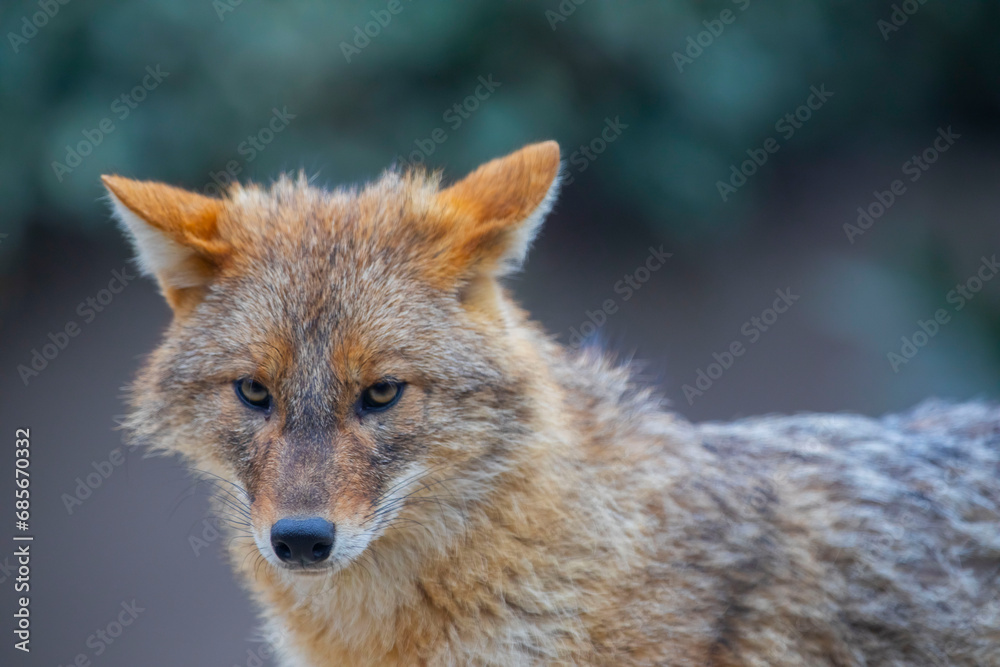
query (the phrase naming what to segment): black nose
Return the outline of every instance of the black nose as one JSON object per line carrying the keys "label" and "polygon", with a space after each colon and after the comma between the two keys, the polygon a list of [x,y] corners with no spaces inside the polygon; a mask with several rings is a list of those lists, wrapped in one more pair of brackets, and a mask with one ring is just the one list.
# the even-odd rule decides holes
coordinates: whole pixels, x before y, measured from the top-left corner
{"label": "black nose", "polygon": [[310,565],[324,561],[329,557],[334,543],[335,529],[333,524],[321,518],[296,519],[288,518],[279,520],[272,526],[271,533],[272,548],[279,559],[284,562]]}

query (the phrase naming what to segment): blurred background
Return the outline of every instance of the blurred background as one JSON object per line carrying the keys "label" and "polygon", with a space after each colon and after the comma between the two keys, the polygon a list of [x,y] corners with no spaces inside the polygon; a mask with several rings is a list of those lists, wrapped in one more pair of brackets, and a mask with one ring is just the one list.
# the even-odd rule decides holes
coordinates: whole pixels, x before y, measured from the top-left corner
{"label": "blurred background", "polygon": [[1000,389],[1000,280],[993,280],[1000,246],[1000,5],[994,2],[614,2],[555,0],[534,3],[268,2],[245,0],[74,2],[17,0],[2,3],[0,75],[0,417],[4,439],[2,507],[11,507],[14,429],[32,429],[32,653],[12,651],[13,546],[0,550],[6,665],[270,665],[270,646],[255,634],[254,610],[221,558],[223,540],[206,519],[206,503],[179,463],[124,450],[114,425],[123,409],[121,393],[170,320],[152,282],[135,276],[127,246],[110,220],[98,178],[103,172],[159,180],[213,194],[231,179],[269,181],[282,171],[304,169],[321,184],[361,183],[393,164],[423,163],[455,177],[529,142],[553,137],[564,147],[566,185],[524,271],[510,286],[532,314],[567,345],[594,335],[623,357],[636,359],[678,412],[694,420],[727,419],[764,412],[853,411],[874,415],[906,408],[926,397],[995,399]]}

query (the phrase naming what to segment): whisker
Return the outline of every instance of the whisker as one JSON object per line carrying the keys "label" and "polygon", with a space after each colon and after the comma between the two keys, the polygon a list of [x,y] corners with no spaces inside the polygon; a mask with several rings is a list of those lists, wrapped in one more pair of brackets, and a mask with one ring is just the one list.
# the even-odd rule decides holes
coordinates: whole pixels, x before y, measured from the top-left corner
{"label": "whisker", "polygon": [[382,492],[376,500],[376,504],[380,500],[392,494],[393,492],[415,479],[428,476],[447,466],[447,463],[441,463],[428,469],[419,471],[409,476],[398,482],[388,489]]}
{"label": "whisker", "polygon": [[222,504],[236,512],[245,519],[249,521],[251,517],[249,510],[243,506],[238,504],[234,501],[225,497],[218,496],[214,498]]}
{"label": "whisker", "polygon": [[[453,477],[442,480],[437,480],[430,484],[423,483],[420,488],[416,489],[405,495],[393,499],[385,504],[376,506],[372,512],[363,519],[366,520],[372,516],[384,511],[388,511],[394,508],[399,507],[414,496],[415,494],[425,490],[429,491],[432,486],[442,486],[447,482],[458,478]],[[444,507],[443,502],[438,498],[439,504]]]}
{"label": "whisker", "polygon": [[244,492],[237,494],[231,487],[222,486],[221,480],[211,479],[197,480],[197,484],[203,484],[217,492],[231,499],[242,506],[249,506],[249,496]]}
{"label": "whisker", "polygon": [[[420,487],[402,496],[391,498],[387,498],[388,494],[383,493],[379,497],[373,504],[376,508],[384,504],[390,504],[399,500],[404,499],[418,492],[423,488],[427,488],[425,483]],[[420,475],[411,476],[407,478],[407,482],[415,484],[421,484],[424,478],[428,478],[433,472],[427,471]],[[448,478],[448,480],[441,480],[434,483],[442,483],[456,478]],[[392,488],[400,488],[399,483]],[[384,502],[388,500],[388,503]]]}
{"label": "whisker", "polygon": [[244,521],[238,516],[232,515],[224,511],[211,511],[207,513],[205,518],[216,518],[225,521],[229,525],[242,527],[248,529],[252,529],[252,525],[250,522]]}

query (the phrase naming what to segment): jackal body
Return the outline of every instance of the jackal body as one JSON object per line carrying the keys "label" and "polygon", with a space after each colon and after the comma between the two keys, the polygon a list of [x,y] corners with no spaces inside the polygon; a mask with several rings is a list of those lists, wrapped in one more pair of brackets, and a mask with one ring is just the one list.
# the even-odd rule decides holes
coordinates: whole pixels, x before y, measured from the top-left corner
{"label": "jackal body", "polygon": [[[664,410],[653,394],[596,351],[568,352],[545,335],[512,301],[498,281],[520,263],[556,192],[559,148],[549,141],[491,162],[449,188],[422,174],[389,174],[359,190],[324,191],[285,177],[269,188],[237,187],[219,201],[161,185],[106,177],[115,210],[175,312],[174,322],[134,384],[130,430],[135,439],[177,454],[220,483],[220,511],[237,505],[231,559],[257,598],[288,667],[351,665],[1000,665],[999,539],[1000,409],[982,404],[927,404],[909,414],[876,420],[854,416],[813,415],[694,425]],[[304,517],[330,526],[330,544],[295,561],[274,534],[279,522]]]}

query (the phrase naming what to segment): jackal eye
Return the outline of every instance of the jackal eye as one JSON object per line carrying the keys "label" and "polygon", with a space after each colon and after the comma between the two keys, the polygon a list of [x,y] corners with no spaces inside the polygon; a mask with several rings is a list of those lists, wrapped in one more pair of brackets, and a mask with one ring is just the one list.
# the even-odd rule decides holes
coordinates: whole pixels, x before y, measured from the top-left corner
{"label": "jackal eye", "polygon": [[235,390],[239,398],[248,406],[255,409],[264,410],[268,410],[271,406],[271,396],[267,388],[262,384],[250,378],[242,378],[234,383]]}
{"label": "jackal eye", "polygon": [[390,380],[383,380],[372,385],[363,392],[361,402],[361,406],[364,411],[373,411],[385,409],[391,406],[397,402],[402,393],[403,384],[399,382]]}

